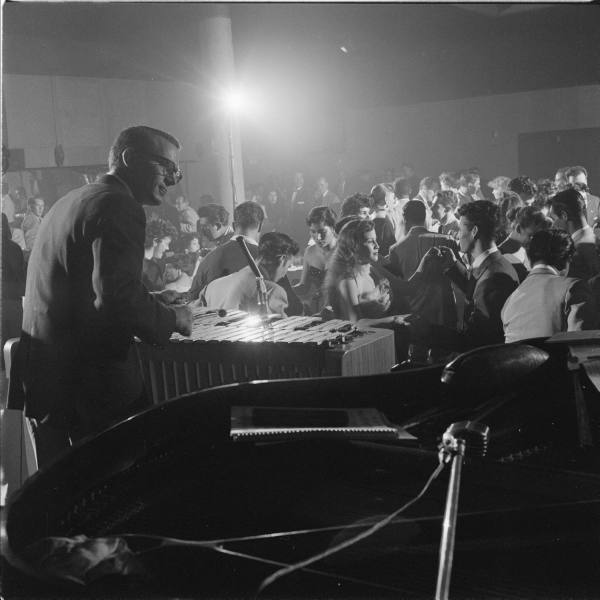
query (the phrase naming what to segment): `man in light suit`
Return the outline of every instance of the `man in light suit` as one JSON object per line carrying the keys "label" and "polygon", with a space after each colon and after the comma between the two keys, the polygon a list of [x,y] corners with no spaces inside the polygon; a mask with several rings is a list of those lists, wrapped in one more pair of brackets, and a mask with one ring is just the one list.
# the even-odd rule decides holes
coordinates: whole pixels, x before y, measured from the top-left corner
{"label": "man in light suit", "polygon": [[74,440],[106,428],[109,424],[132,414],[147,404],[133,351],[134,335],[149,343],[165,344],[174,330],[188,336],[191,331],[191,311],[185,307],[167,307],[141,284],[146,219],[142,205],[160,205],[167,193],[181,178],[178,162],[179,142],[169,134],[149,127],[140,126],[126,129],[119,134],[109,153],[109,172],[96,182],[72,191],[55,203],[41,223],[29,262],[24,308],[23,329],[17,358],[25,394],[25,412],[32,423],[40,467],[47,464]]}
{"label": "man in light suit", "polygon": [[538,231],[532,235],[527,251],[532,268],[528,276],[511,295],[504,306],[501,314],[507,343],[541,337],[548,337],[562,331],[577,331],[585,329],[593,329],[597,327],[598,317],[590,288],[586,282],[576,278],[566,276],[575,247],[567,231],[555,230]]}

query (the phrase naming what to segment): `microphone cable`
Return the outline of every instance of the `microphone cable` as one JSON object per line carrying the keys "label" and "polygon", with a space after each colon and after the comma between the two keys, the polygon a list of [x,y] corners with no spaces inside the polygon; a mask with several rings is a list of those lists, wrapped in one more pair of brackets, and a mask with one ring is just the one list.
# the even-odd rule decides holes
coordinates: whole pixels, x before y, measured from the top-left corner
{"label": "microphone cable", "polygon": [[301,561],[287,566],[275,572],[263,580],[259,586],[254,597],[255,599],[269,586],[279,579],[323,559],[351,546],[360,541],[374,534],[387,525],[403,512],[418,501],[427,491],[432,483],[442,471],[445,465],[444,461],[440,460],[439,464],[431,474],[422,489],[417,495],[395,511],[379,521],[366,530],[328,549]]}

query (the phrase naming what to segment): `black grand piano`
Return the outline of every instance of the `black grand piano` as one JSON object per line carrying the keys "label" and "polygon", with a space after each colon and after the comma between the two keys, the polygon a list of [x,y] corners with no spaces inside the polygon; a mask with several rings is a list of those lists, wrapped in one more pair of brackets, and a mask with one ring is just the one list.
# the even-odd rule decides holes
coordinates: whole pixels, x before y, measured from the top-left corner
{"label": "black grand piano", "polygon": [[[411,369],[384,375],[244,383],[190,394],[145,411],[76,446],[48,469],[37,472],[11,500],[6,513],[4,594],[8,597],[254,598],[262,581],[276,570],[341,544],[416,497],[440,462],[439,443],[449,424],[468,421],[488,425],[487,456],[467,453],[463,466],[450,592],[450,598],[600,598],[600,554],[599,393],[583,369],[578,368],[568,346],[535,339],[532,343],[489,347],[462,355],[450,364]],[[444,468],[422,496],[379,531],[347,548],[273,582],[257,597],[334,598],[434,598],[449,468]],[[374,408],[416,439],[381,439],[358,436],[231,439],[231,407],[288,408],[292,407],[340,409]],[[109,568],[83,582],[51,575],[43,554],[44,538],[71,539],[121,539],[125,554],[111,563],[132,568]]]}

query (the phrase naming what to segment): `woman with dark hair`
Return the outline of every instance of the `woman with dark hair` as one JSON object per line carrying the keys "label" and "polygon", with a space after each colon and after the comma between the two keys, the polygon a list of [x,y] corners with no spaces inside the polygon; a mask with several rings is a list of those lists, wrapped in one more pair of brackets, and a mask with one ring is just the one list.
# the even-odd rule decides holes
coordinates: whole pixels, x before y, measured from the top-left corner
{"label": "woman with dark hair", "polygon": [[532,268],[528,276],[508,298],[501,313],[506,343],[540,337],[547,337],[562,331],[576,331],[584,329],[593,329],[597,326],[598,316],[590,288],[585,281],[571,277],[566,277],[575,247],[570,235],[566,231],[555,229],[534,232],[528,245],[527,252]]}
{"label": "woman with dark hair", "polygon": [[336,215],[328,206],[317,206],[311,210],[306,220],[311,238],[314,243],[307,247],[304,254],[302,275],[300,283],[293,289],[301,299],[308,314],[312,314],[320,312],[324,305],[323,300],[322,288],[328,262],[337,244],[337,238],[334,230]]}
{"label": "woman with dark hair", "polygon": [[[398,315],[403,295],[409,288],[408,282],[401,282],[375,264],[379,256],[379,248],[373,223],[369,220],[355,219],[346,223],[340,232],[337,245],[329,262],[324,284],[326,297],[335,317],[348,320],[363,326],[404,324],[404,320]],[[404,312],[409,312],[405,303]]]}

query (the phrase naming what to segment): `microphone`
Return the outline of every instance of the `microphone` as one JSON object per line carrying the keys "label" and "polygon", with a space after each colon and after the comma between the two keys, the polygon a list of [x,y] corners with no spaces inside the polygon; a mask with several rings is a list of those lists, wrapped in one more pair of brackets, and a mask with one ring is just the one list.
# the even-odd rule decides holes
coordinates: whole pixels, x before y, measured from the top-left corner
{"label": "microphone", "polygon": [[257,265],[246,244],[244,237],[241,235],[236,237],[236,240],[241,248],[250,267],[253,272],[257,278],[263,278],[263,277]]}
{"label": "microphone", "polygon": [[478,456],[482,457],[486,455],[489,441],[489,427],[477,421],[462,421],[451,424],[444,433],[442,437],[442,451],[447,452],[453,452],[457,449],[459,440],[463,441],[466,450],[470,456]]}
{"label": "microphone", "polygon": [[258,305],[259,313],[264,325],[268,325],[268,315],[267,292],[265,280],[247,246],[243,236],[236,236],[236,240],[241,248],[251,269],[256,277],[256,281],[258,297]]}

